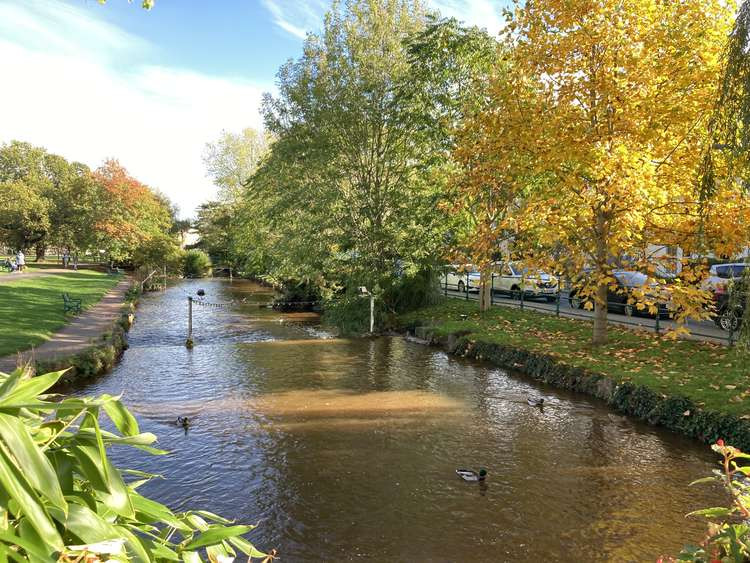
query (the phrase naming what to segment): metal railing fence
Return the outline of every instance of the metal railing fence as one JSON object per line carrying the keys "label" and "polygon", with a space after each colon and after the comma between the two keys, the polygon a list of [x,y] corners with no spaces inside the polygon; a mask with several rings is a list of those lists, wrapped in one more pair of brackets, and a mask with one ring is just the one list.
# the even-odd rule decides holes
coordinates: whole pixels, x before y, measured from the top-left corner
{"label": "metal railing fence", "polygon": [[[547,300],[548,295],[528,295],[521,285],[521,291],[501,292],[495,289],[490,290],[490,302],[492,306],[502,306],[514,308],[533,310],[559,317],[593,320],[593,311],[573,307],[570,295],[564,297],[559,284],[553,300]],[[620,325],[633,327],[658,334],[663,334],[672,328],[670,320],[663,318],[665,311],[660,307],[658,314],[645,314],[632,305],[631,315],[626,313],[626,304],[621,302],[608,301],[608,321]],[[460,280],[453,283],[448,282],[449,275],[445,274],[441,277],[440,288],[445,297],[479,301],[481,288],[470,285],[470,273],[461,274]],[[685,326],[688,330],[691,337],[698,339],[718,342],[731,346],[735,344],[738,330],[734,327],[727,331],[718,328],[692,325],[688,322]],[[498,274],[492,273],[490,283],[493,288]],[[537,300],[543,297],[547,304]],[[644,322],[651,319],[652,323]]]}

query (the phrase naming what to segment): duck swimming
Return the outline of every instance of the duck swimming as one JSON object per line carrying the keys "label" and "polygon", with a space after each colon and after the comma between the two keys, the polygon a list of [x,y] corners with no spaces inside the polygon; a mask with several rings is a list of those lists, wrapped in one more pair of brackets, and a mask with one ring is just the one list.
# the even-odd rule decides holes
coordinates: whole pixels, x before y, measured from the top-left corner
{"label": "duck swimming", "polygon": [[186,429],[189,427],[189,421],[188,417],[178,416],[177,419],[177,423]]}
{"label": "duck swimming", "polygon": [[533,397],[529,396],[527,399],[527,403],[531,406],[535,407],[539,407],[543,406],[544,400],[543,398],[539,397]]}
{"label": "duck swimming", "polygon": [[487,469],[481,468],[478,473],[472,470],[466,469],[456,469],[456,474],[465,481],[469,482],[473,482],[484,481],[487,475]]}

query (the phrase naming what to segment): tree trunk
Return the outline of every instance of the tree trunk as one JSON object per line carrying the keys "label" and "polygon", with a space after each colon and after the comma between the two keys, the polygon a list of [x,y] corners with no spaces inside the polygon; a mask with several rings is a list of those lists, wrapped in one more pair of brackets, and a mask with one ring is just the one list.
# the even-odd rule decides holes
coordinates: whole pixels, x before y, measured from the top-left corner
{"label": "tree trunk", "polygon": [[607,326],[607,304],[608,284],[600,282],[596,289],[595,300],[595,309],[592,344],[596,346],[608,343]]}
{"label": "tree trunk", "polygon": [[488,311],[491,307],[491,290],[492,292],[491,273],[483,269],[480,274],[480,293],[479,297],[480,305],[480,311],[483,312]]}
{"label": "tree trunk", "polygon": [[37,243],[36,248],[35,246],[36,256],[36,260],[37,262],[45,259],[46,253],[46,245],[42,243]]}

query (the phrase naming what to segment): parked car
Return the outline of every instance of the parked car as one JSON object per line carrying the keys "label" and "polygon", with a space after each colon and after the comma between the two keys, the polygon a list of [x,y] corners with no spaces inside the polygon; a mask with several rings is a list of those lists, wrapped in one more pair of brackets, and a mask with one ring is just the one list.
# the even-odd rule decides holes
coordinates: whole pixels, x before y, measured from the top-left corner
{"label": "parked car", "polygon": [[[648,307],[639,309],[635,301],[628,302],[634,289],[645,287],[648,282],[648,276],[639,272],[619,270],[612,273],[617,283],[617,287],[610,286],[607,293],[608,311],[631,316],[639,314],[650,316],[656,316],[648,311]],[[589,296],[585,297],[579,295],[586,278],[591,272],[586,272],[573,284],[569,294],[569,303],[572,308],[583,309],[587,302],[591,302],[593,298]],[[667,296],[662,296],[658,305],[658,315],[663,318],[670,316],[670,302]],[[661,292],[658,284],[653,284],[645,290],[646,296],[655,301],[659,299]]]}
{"label": "parked car", "polygon": [[494,292],[509,295],[513,298],[520,299],[522,293],[525,298],[543,298],[550,302],[555,302],[559,289],[559,282],[555,276],[542,272],[533,272],[515,262],[495,263],[496,272],[492,281],[492,288]]}
{"label": "parked car", "polygon": [[741,277],[729,283],[725,283],[717,286],[714,295],[716,314],[714,317],[714,321],[718,327],[726,331],[735,331],[739,329],[743,321],[746,302],[746,296],[745,285]]}
{"label": "parked car", "polygon": [[477,268],[471,264],[466,264],[462,265],[452,265],[447,273],[443,283],[447,283],[448,290],[456,290],[462,293],[468,291],[474,293],[478,293],[480,288],[480,274]]}
{"label": "parked car", "polygon": [[708,277],[704,282],[704,288],[715,292],[720,287],[726,288],[728,281],[735,279],[742,278],[745,270],[750,264],[742,262],[736,263],[716,264],[711,266]]}

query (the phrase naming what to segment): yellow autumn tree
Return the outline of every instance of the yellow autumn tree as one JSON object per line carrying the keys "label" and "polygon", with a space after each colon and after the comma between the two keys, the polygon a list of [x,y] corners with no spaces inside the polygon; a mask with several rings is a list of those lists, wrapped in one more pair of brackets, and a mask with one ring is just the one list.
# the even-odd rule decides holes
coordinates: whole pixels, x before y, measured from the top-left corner
{"label": "yellow autumn tree", "polygon": [[[607,290],[617,284],[611,272],[617,267],[645,271],[658,283],[647,249],[650,245],[679,245],[687,252],[705,249],[718,229],[703,222],[705,205],[697,200],[697,175],[716,94],[722,49],[731,28],[734,6],[724,0],[528,0],[509,14],[506,40],[511,70],[490,86],[491,109],[467,124],[457,156],[463,167],[462,189],[468,202],[492,193],[521,210],[484,225],[474,246],[479,253],[486,253],[488,240],[505,230],[515,233],[515,249],[530,262],[576,278],[586,267],[585,288],[595,307],[593,343],[606,343]],[[666,288],[650,286],[630,298],[640,308],[654,309],[666,291],[672,292],[679,320],[700,315],[705,298],[697,286],[697,274],[686,267],[680,280]],[[733,203],[733,231],[737,232],[748,212],[745,204],[736,202],[737,187],[726,181],[716,197]],[[742,237],[724,237],[723,250],[740,245]]]}

